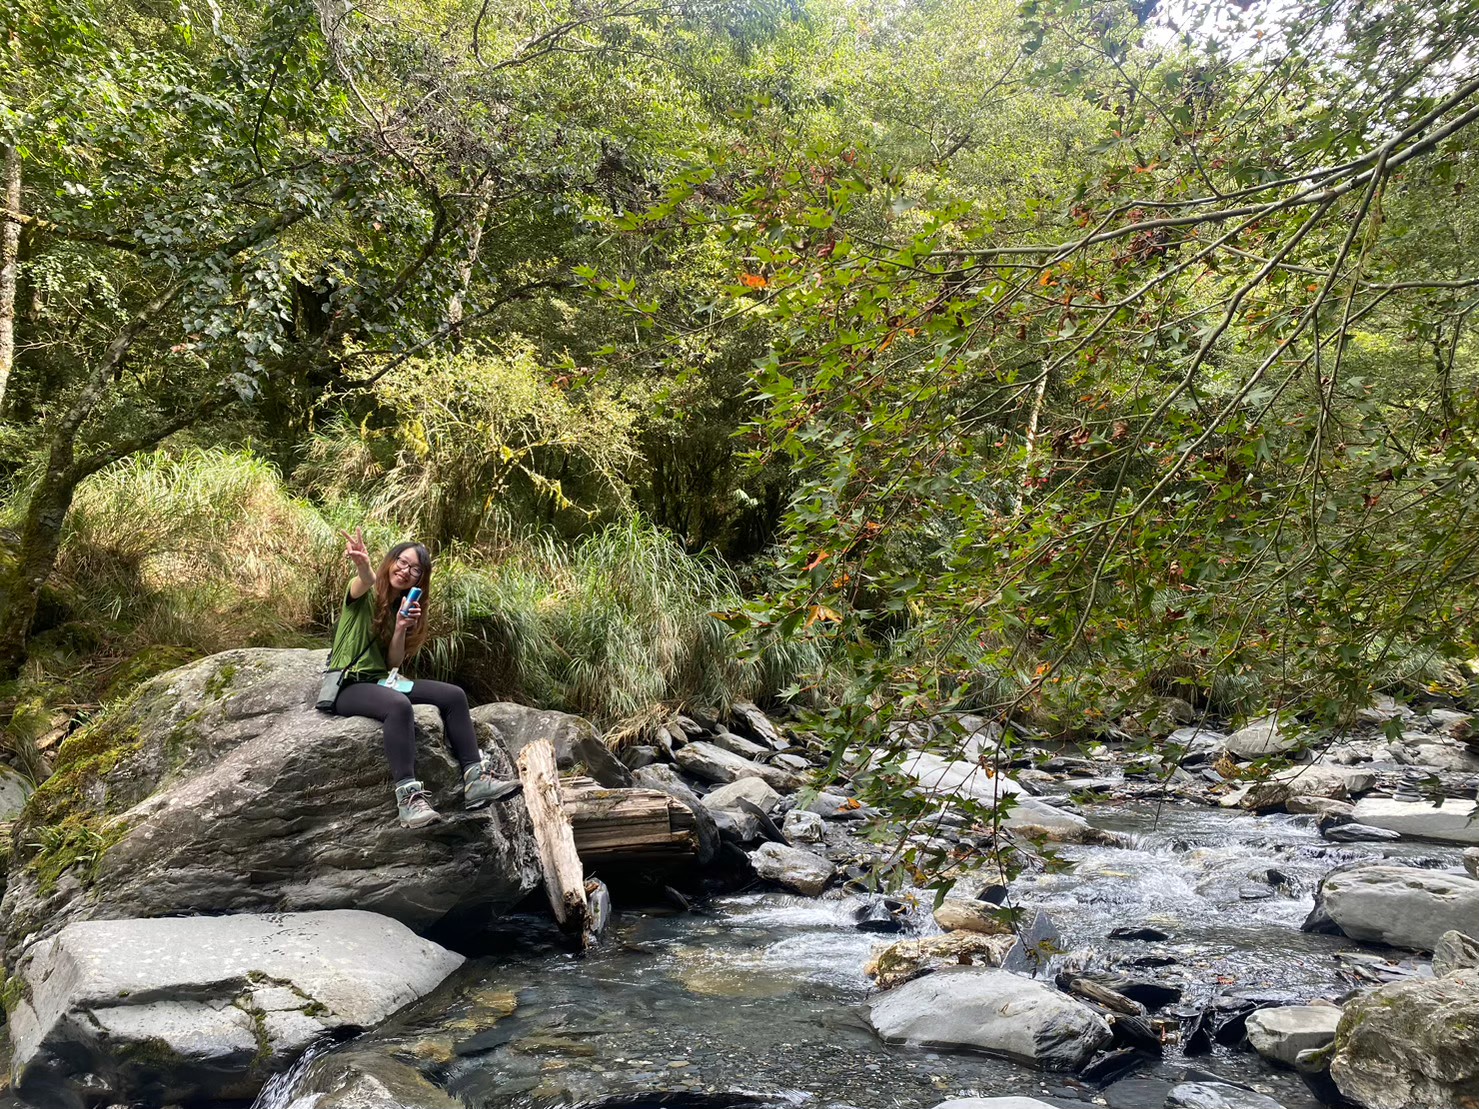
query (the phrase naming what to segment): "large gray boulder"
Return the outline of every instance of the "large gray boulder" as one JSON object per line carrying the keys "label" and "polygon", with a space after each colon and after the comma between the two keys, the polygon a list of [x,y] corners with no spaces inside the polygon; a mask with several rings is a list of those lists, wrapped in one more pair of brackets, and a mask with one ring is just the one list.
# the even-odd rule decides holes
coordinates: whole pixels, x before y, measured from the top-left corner
{"label": "large gray boulder", "polygon": [[1315,797],[1342,800],[1370,789],[1375,783],[1375,775],[1369,771],[1321,763],[1299,765],[1274,772],[1249,787],[1241,802],[1244,808],[1265,811],[1283,808],[1295,797]]}
{"label": "large gray boulder", "polygon": [[1356,804],[1353,815],[1355,820],[1364,824],[1396,831],[1408,837],[1463,844],[1479,844],[1479,819],[1475,818],[1476,806],[1473,800],[1447,799],[1440,807],[1424,801],[1404,801],[1387,798],[1364,798]]}
{"label": "large gray boulder", "polygon": [[1479,881],[1451,873],[1403,866],[1377,865],[1337,869],[1322,879],[1316,901],[1342,933],[1352,939],[1423,951],[1432,951],[1443,934],[1452,929],[1472,928],[1479,919]]}
{"label": "large gray boulder", "polygon": [[1262,1056],[1290,1067],[1294,1067],[1296,1058],[1302,1051],[1323,1048],[1333,1041],[1342,1010],[1333,1006],[1293,1005],[1258,1010],[1247,1017],[1246,1026],[1249,1043]]}
{"label": "large gray boulder", "polygon": [[1230,1083],[1212,1081],[1182,1082],[1170,1089],[1164,1103],[1165,1109],[1283,1109],[1280,1103],[1270,1097]]}
{"label": "large gray boulder", "polygon": [[13,1084],[24,1099],[42,1107],[141,1101],[155,1104],[252,1098],[270,1075],[287,1067],[311,1041],[337,1028],[369,1028],[433,989],[463,962],[463,958],[415,935],[400,923],[372,913],[346,910],[296,914],[73,922],[52,937],[31,945],[14,970],[17,994],[10,1016]]}
{"label": "large gray boulder", "polygon": [[1286,752],[1298,747],[1301,741],[1298,736],[1281,725],[1277,713],[1250,722],[1230,735],[1225,742],[1226,750],[1239,759],[1253,759]]}
{"label": "large gray boulder", "polygon": [[[417,709],[418,771],[446,820],[416,832],[398,827],[379,722],[328,715],[314,709],[324,651],[252,649],[226,652],[159,676],[63,743],[54,774],[34,794],[14,827],[12,864],[0,914],[8,963],[31,941],[54,933],[73,920],[354,908],[376,911],[420,930],[439,922],[476,924],[536,888],[541,875],[528,816],[518,798],[469,814],[461,808],[460,774],[433,709]],[[485,752],[502,774],[513,774],[508,758],[485,726],[479,729]]]}
{"label": "large gray boulder", "polygon": [[1386,985],[1348,1002],[1338,1029],[1330,1063],[1330,1074],[1342,1095],[1367,1109],[1431,1109],[1479,1105],[1479,1052],[1476,1048],[1476,1031],[1479,1027],[1479,975],[1453,974],[1444,977],[1412,980]]}
{"label": "large gray boulder", "polygon": [[696,740],[675,751],[675,759],[681,768],[703,780],[718,783],[729,783],[745,777],[758,777],[779,792],[788,793],[798,791],[804,783],[798,775],[778,767],[758,763],[708,742]]}
{"label": "large gray boulder", "polygon": [[1004,970],[964,968],[941,970],[898,986],[872,1005],[868,1019],[883,1040],[921,1046],[983,1050],[1049,1070],[1076,1070],[1112,1038],[1110,1027],[1101,1017],[1086,1006],[1042,983]]}
{"label": "large gray boulder", "polygon": [[524,747],[538,739],[548,739],[554,747],[557,765],[562,772],[587,775],[607,788],[627,788],[634,784],[632,772],[608,749],[593,724],[581,717],[553,710],[543,710],[507,702],[496,702],[472,707],[473,721],[490,725],[499,743],[511,758],[515,760]]}

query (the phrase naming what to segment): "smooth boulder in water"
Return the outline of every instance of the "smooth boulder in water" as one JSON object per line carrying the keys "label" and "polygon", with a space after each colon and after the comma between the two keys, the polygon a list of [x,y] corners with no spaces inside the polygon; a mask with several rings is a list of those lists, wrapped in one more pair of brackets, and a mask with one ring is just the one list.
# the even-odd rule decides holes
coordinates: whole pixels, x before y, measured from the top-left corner
{"label": "smooth boulder in water", "polygon": [[1463,844],[1479,844],[1479,820],[1473,819],[1475,804],[1473,800],[1447,799],[1438,807],[1427,801],[1413,801],[1369,797],[1357,802],[1352,816],[1356,822],[1397,832],[1407,837]]}
{"label": "smooth boulder in water", "polygon": [[756,875],[808,896],[818,896],[835,875],[836,868],[833,863],[808,851],[772,842],[766,842],[748,855]]}
{"label": "smooth boulder in water", "polygon": [[[150,679],[119,705],[68,737],[59,751],[54,774],[32,795],[15,827],[16,850],[0,914],[8,961],[30,943],[78,919],[151,917],[230,912],[289,912],[349,908],[376,911],[420,930],[442,922],[477,927],[539,886],[541,872],[530,822],[521,800],[502,801],[472,813],[462,810],[460,769],[443,737],[435,710],[417,710],[417,771],[445,820],[414,832],[398,826],[379,721],[329,715],[314,709],[325,653],[321,650],[246,649],[225,652]],[[485,755],[504,778],[515,772],[491,727],[476,724]]]}
{"label": "smooth boulder in water", "polygon": [[939,1048],[964,1048],[985,1051],[1049,1070],[1078,1070],[1113,1038],[1107,1022],[1089,1008],[1043,983],[1002,970],[962,968],[941,970],[898,986],[873,1004],[868,1015],[873,1027],[884,1041]]}
{"label": "smooth boulder in water", "polygon": [[176,1103],[252,1098],[269,1076],[284,1069],[309,1043],[336,1029],[368,1029],[433,989],[462,964],[463,958],[415,935],[396,921],[368,912],[345,910],[312,913],[75,922],[25,951],[14,972],[20,993],[10,1018],[13,1076],[19,1094],[34,1105],[63,1107],[110,1102]]}
{"label": "smooth boulder in water", "polygon": [[1298,1055],[1303,1051],[1323,1048],[1333,1041],[1342,1010],[1332,1006],[1284,1006],[1257,1010],[1246,1018],[1247,1041],[1262,1056],[1290,1067],[1294,1066]]}
{"label": "smooth boulder in water", "polygon": [[1472,928],[1479,917],[1479,880],[1440,871],[1389,865],[1373,865],[1335,869],[1323,879],[1318,890],[1315,913],[1323,912],[1343,934],[1352,939],[1423,951],[1433,951],[1441,935],[1452,929]]}
{"label": "smooth boulder in water", "polygon": [[1475,1039],[1479,1023],[1479,982],[1474,975],[1460,974],[1388,984],[1347,1002],[1330,1060],[1330,1075],[1343,1096],[1368,1109],[1431,1109],[1479,1104],[1479,1054]]}
{"label": "smooth boulder in water", "polygon": [[1280,1103],[1272,1098],[1227,1082],[1200,1081],[1181,1083],[1170,1090],[1164,1104],[1166,1109],[1283,1109]]}

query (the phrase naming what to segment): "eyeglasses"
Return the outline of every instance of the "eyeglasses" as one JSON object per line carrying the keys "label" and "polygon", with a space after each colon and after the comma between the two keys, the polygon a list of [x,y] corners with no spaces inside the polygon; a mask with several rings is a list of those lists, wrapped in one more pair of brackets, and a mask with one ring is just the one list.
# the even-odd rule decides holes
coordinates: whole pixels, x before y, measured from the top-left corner
{"label": "eyeglasses", "polygon": [[394,564],[394,568],[412,576],[415,579],[419,579],[422,575],[422,567],[417,563],[408,562],[401,558],[397,558]]}

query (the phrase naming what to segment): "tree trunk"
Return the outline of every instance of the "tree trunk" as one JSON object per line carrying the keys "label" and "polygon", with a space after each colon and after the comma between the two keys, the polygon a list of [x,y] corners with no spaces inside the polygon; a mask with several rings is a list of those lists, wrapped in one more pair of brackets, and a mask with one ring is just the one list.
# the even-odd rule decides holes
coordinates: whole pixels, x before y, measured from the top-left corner
{"label": "tree trunk", "polygon": [[25,658],[26,643],[38,609],[41,588],[52,573],[60,547],[64,523],[79,479],[71,465],[72,442],[68,440],[64,445],[54,443],[45,473],[32,491],[21,528],[14,562],[0,563],[0,681],[9,680],[17,674]]}
{"label": "tree trunk", "polygon": [[11,144],[0,147],[0,176],[3,180],[3,221],[0,225],[0,410],[2,410],[14,361],[17,270],[21,224],[21,166],[18,145]]}
{"label": "tree trunk", "polygon": [[483,231],[491,206],[491,199],[483,195],[477,200],[473,218],[470,222],[466,247],[463,255],[455,267],[456,283],[448,304],[446,316],[446,326],[452,337],[454,349],[460,348],[461,340],[460,327],[464,314],[464,304],[479,253]]}

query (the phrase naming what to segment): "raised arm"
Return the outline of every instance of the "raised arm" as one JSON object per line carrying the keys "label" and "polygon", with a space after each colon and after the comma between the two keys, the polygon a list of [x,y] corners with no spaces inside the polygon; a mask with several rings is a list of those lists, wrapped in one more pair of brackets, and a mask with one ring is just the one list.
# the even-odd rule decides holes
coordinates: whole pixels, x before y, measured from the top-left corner
{"label": "raised arm", "polygon": [[363,538],[361,529],[356,528],[353,534],[343,530],[339,532],[346,542],[345,554],[356,570],[356,577],[349,583],[349,594],[352,599],[358,600],[374,587],[374,573]]}

